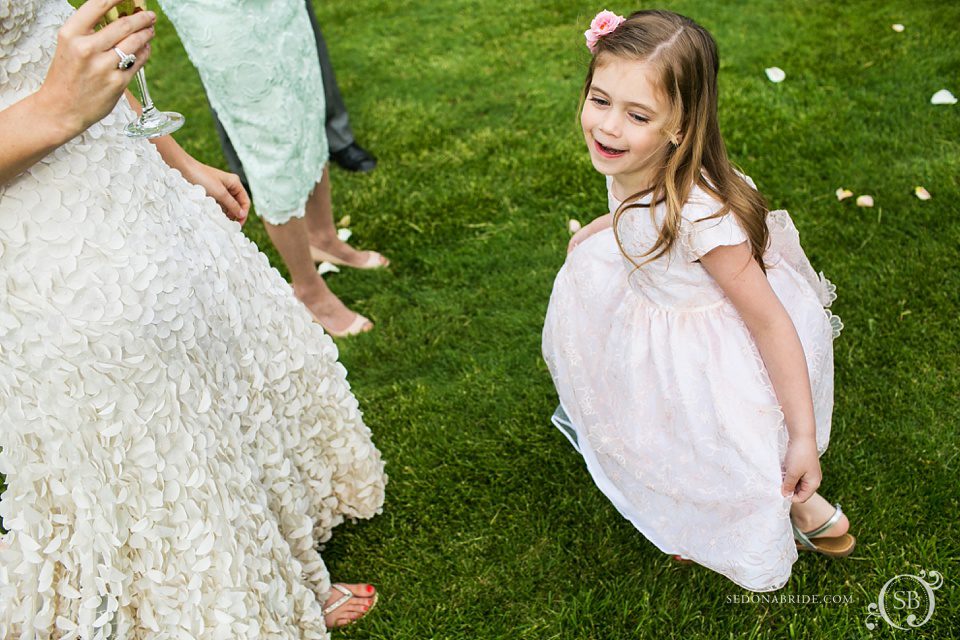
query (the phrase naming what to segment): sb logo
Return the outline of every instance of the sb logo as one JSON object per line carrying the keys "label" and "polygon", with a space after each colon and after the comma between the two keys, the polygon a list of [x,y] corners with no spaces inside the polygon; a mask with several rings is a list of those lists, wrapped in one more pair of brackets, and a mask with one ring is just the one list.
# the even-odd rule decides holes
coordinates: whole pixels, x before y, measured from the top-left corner
{"label": "sb logo", "polygon": [[880,617],[889,625],[900,630],[907,630],[921,626],[930,620],[935,608],[935,592],[943,585],[943,577],[939,572],[933,571],[928,572],[922,571],[918,575],[906,574],[897,575],[886,582],[881,589],[877,602],[868,604],[866,627],[871,630],[876,628],[875,618]]}

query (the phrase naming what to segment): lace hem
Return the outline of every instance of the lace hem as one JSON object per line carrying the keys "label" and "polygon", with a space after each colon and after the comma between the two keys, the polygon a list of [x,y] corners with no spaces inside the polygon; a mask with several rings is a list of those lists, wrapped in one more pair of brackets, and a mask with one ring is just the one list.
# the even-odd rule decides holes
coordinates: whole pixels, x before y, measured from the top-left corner
{"label": "lace hem", "polygon": [[325,158],[316,174],[316,178],[307,194],[302,197],[300,202],[297,207],[277,213],[263,210],[258,208],[257,213],[261,218],[273,225],[281,225],[286,223],[295,218],[301,218],[305,217],[305,206],[317,185],[322,179],[327,160]]}
{"label": "lace hem", "polygon": [[830,324],[833,338],[838,338],[844,326],[840,317],[830,310],[832,303],[837,299],[836,286],[826,278],[823,272],[816,273],[801,247],[799,240],[799,233],[788,212],[784,210],[775,210],[768,214],[767,222],[770,233],[770,248],[799,273],[812,288],[824,310]]}

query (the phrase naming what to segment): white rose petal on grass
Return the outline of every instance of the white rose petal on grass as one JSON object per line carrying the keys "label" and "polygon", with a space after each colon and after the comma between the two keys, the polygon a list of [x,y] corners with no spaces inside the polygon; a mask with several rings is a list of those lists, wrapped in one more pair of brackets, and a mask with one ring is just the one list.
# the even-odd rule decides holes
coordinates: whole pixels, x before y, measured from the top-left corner
{"label": "white rose petal on grass", "polygon": [[862,195],[856,198],[856,205],[860,207],[868,208],[874,206],[874,200],[872,196],[868,195]]}
{"label": "white rose petal on grass", "polygon": [[765,73],[769,80],[774,83],[780,83],[785,79],[786,75],[782,69],[778,67],[771,67],[765,69]]}
{"label": "white rose petal on grass", "polygon": [[340,228],[337,232],[338,239],[343,242],[347,242],[352,235],[352,231],[347,228]]}
{"label": "white rose petal on grass", "polygon": [[854,195],[852,191],[845,189],[841,187],[836,190],[836,196],[839,201],[852,197]]}
{"label": "white rose petal on grass", "polygon": [[949,90],[943,89],[936,92],[931,98],[930,102],[934,105],[952,105],[957,104],[957,99]]}
{"label": "white rose petal on grass", "polygon": [[320,263],[317,270],[320,275],[323,275],[327,273],[339,273],[340,269],[335,265],[329,262],[324,261]]}
{"label": "white rose petal on grass", "polygon": [[570,219],[567,226],[569,233],[573,234],[580,230],[582,227],[581,223],[575,219]]}
{"label": "white rose petal on grass", "polygon": [[896,32],[900,33],[904,31],[906,27],[902,24],[896,23],[891,26],[892,29]]}
{"label": "white rose petal on grass", "polygon": [[921,200],[930,200],[932,197],[930,193],[922,186],[915,186],[914,192],[917,198]]}

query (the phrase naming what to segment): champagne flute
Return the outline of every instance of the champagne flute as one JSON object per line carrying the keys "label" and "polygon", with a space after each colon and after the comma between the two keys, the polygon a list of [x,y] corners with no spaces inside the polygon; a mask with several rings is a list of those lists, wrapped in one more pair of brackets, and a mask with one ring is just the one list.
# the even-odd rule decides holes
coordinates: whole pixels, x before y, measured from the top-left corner
{"label": "champagne flute", "polygon": [[[137,71],[136,77],[143,108],[140,117],[135,121],[128,124],[125,129],[126,136],[134,137],[154,138],[172,133],[182,127],[185,121],[184,117],[178,113],[170,111],[158,111],[155,107],[148,89],[144,68],[142,67]],[[146,0],[124,0],[105,14],[102,20],[103,25],[147,9]]]}

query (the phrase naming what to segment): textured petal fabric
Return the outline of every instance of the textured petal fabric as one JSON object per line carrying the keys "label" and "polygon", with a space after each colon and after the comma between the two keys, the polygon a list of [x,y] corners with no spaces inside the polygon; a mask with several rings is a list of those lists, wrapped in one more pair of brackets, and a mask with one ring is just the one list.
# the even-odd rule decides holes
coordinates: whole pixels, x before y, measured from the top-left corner
{"label": "textured petal fabric", "polygon": [[[276,639],[327,638],[319,599],[329,591],[329,574],[317,548],[345,518],[367,518],[381,511],[386,476],[333,345],[261,253],[203,192],[166,166],[150,142],[126,138],[121,129],[135,115],[122,99],[110,115],[0,189],[0,469],[9,484],[0,498],[0,516],[9,532],[0,541],[0,638],[267,638]],[[55,48],[56,30],[73,10],[60,0],[0,0],[0,65],[10,80],[0,86],[0,109],[39,88]]]}
{"label": "textured petal fabric", "polygon": [[[731,215],[702,221],[721,207],[704,192],[696,188],[682,216],[679,240],[667,255],[637,268],[621,251],[611,228],[591,236],[569,254],[555,281],[543,331],[542,350],[562,404],[553,420],[583,456],[594,481],[618,510],[663,552],[685,556],[724,575],[749,590],[766,591],[783,587],[797,556],[789,522],[790,501],[780,495],[781,471],[787,438],[783,415],[754,341],[738,313],[696,258],[717,246],[743,243],[746,237]],[[786,211],[770,213],[771,248],[767,256],[769,281],[796,326],[804,350],[812,386],[819,452],[823,454],[829,439],[833,398],[832,314],[823,310],[835,296],[829,282],[814,272],[799,245],[799,237]],[[662,206],[627,210],[619,219],[619,238],[626,254],[641,255],[653,243],[665,212]],[[609,193],[611,212],[621,204]]]}

